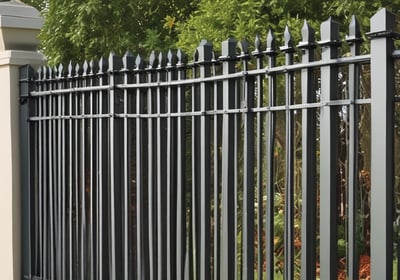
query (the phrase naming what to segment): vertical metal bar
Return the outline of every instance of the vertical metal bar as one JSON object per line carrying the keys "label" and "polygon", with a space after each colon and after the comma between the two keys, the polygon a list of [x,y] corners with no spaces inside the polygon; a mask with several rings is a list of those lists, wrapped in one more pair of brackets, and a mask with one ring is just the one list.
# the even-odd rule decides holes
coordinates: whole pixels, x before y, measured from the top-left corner
{"label": "vertical metal bar", "polygon": [[[37,172],[38,190],[38,214],[39,218],[38,221],[39,225],[38,233],[39,239],[38,237],[39,261],[39,268],[38,266],[39,275],[43,277],[44,273],[43,266],[43,257],[44,253],[43,246],[44,245],[43,240],[44,228],[43,223],[44,219],[43,211],[44,213],[43,196],[44,198],[43,191],[42,177],[43,167],[43,134],[42,121],[39,120],[37,125],[38,127],[38,138],[37,142],[38,146],[38,168]],[[42,105],[43,106],[42,102],[43,97],[38,97],[37,99],[38,109],[37,116],[41,117],[43,113]],[[42,90],[42,82],[41,84],[42,74],[40,67],[37,76],[38,76],[37,80],[37,84],[38,90]]]}
{"label": "vertical metal bar", "polygon": [[[168,86],[167,91],[167,112],[168,116],[166,122],[167,120],[166,155],[166,208],[166,221],[167,219],[166,228],[166,269],[167,267],[166,276],[167,280],[176,279],[176,275],[174,275],[175,268],[171,266],[174,259],[173,254],[174,245],[173,243],[172,228],[174,227],[173,204],[173,185],[172,181],[174,178],[173,174],[171,174],[173,171],[173,164],[172,160],[174,156],[173,141],[174,134],[173,129],[174,129],[171,117],[171,113],[173,109],[173,95],[171,86]],[[173,78],[173,68],[172,53],[170,50],[168,54],[167,75],[167,81],[171,82]]]}
{"label": "vertical metal bar", "polygon": [[[263,279],[263,266],[264,260],[263,245],[263,233],[262,235],[264,229],[263,224],[263,118],[264,120],[262,112],[257,112],[256,115],[257,122],[256,131],[257,138],[255,155],[257,162],[256,168],[256,172],[257,200],[257,230],[256,228],[257,236],[257,279]],[[257,103],[256,107],[259,108],[263,107],[263,93],[264,95],[263,86],[263,79],[261,75],[257,75],[255,79],[255,86],[256,84],[255,94],[257,99]],[[256,69],[263,69],[263,60],[264,54],[260,50],[261,41],[259,36],[257,34],[255,41],[255,51],[252,52],[252,54],[256,59]]]}
{"label": "vertical metal bar", "polygon": [[[337,173],[337,161],[338,157],[337,153],[338,127],[338,111],[337,107],[327,106],[321,107],[320,121],[320,206],[320,239],[320,251],[321,279],[337,279],[337,190],[338,186]],[[322,46],[322,60],[330,60],[338,57],[339,35],[339,24],[330,19],[321,24],[321,42],[318,43]],[[337,99],[338,97],[337,81],[338,77],[338,67],[329,65],[321,67],[321,101],[322,103]]]}
{"label": "vertical metal bar", "polygon": [[[47,206],[47,183],[46,179],[44,175],[47,171],[46,169],[47,165],[47,149],[46,151],[47,143],[46,139],[47,132],[46,125],[47,121],[40,121],[39,127],[39,131],[41,138],[41,143],[39,151],[40,159],[39,157],[40,166],[40,170],[39,185],[41,188],[41,193],[40,197],[42,198],[41,204],[42,214],[41,212],[42,222],[42,234],[41,238],[42,246],[42,272],[43,278],[47,279],[48,272],[47,245],[48,240],[47,215],[48,211]],[[47,112],[46,104],[47,96],[40,98],[39,114],[42,116],[46,116]]]}
{"label": "vertical metal bar", "polygon": [[[214,235],[214,241],[213,248],[214,246],[213,265],[213,275],[215,280],[220,279],[220,265],[221,261],[220,254],[220,225],[221,221],[220,214],[220,168],[221,162],[220,157],[221,137],[222,117],[215,113],[214,118],[214,133],[213,138],[214,151],[213,149],[214,156],[213,160],[214,170],[214,203],[213,210]],[[222,105],[222,93],[219,86],[219,82],[214,82],[214,111],[221,109]],[[215,76],[217,71],[216,64],[213,64],[212,75]]]}
{"label": "vertical metal bar", "polygon": [[[123,120],[123,185],[123,252],[123,259],[124,279],[127,280],[129,279],[129,265],[130,261],[129,256],[130,245],[129,238],[130,214],[130,203],[129,180],[130,179],[129,172],[129,162],[128,135],[128,119],[125,114],[128,114],[128,91],[126,88],[123,93],[123,112],[125,116]],[[134,67],[134,62],[132,53],[128,52],[123,56],[123,62],[124,84],[128,84],[131,80],[130,77],[131,71]]]}
{"label": "vertical metal bar", "polygon": [[[239,234],[239,210],[240,205],[239,194],[239,181],[240,177],[239,164],[239,158],[240,150],[239,152],[241,137],[241,118],[240,114],[235,113],[233,116],[234,121],[233,144],[233,167],[234,165],[233,189],[234,203],[235,205],[233,214],[234,218],[234,232],[235,236],[234,249],[234,255],[237,257],[241,249],[238,244],[242,242],[242,238]],[[233,92],[234,103],[233,108],[235,109],[240,108],[240,91],[241,91],[239,79],[234,79],[234,94]],[[239,280],[238,278],[242,268],[239,264],[238,258],[234,258],[234,280]]]}
{"label": "vertical metal bar", "polygon": [[[266,144],[267,146],[266,150],[267,154],[267,195],[266,218],[266,244],[267,280],[271,280],[274,279],[274,265],[275,267],[274,258],[274,198],[275,194],[274,169],[274,148],[276,119],[275,112],[269,110],[267,117],[267,124],[266,128],[267,134]],[[270,29],[267,36],[267,47],[265,53],[268,57],[268,65],[271,69],[276,66],[276,41],[274,35]],[[275,106],[276,98],[276,76],[273,74],[268,75],[268,105],[271,107]]]}
{"label": "vertical metal bar", "polygon": [[[93,116],[95,112],[95,105],[94,96],[97,92],[89,91],[89,113],[90,117],[89,122],[89,147],[88,145],[89,153],[89,169],[90,179],[89,186],[90,190],[89,197],[89,235],[88,233],[89,243],[88,248],[89,274],[90,280],[94,280],[96,278],[95,273],[95,242],[94,238],[95,224],[95,185],[96,181],[95,160],[95,150],[94,125],[94,121]],[[90,63],[89,86],[95,86],[94,75],[94,70],[97,70],[97,68],[92,60]],[[96,69],[92,68],[96,67]]]}
{"label": "vertical metal bar", "polygon": [[32,161],[34,154],[32,153],[35,149],[33,139],[34,133],[33,126],[29,122],[29,117],[33,108],[32,103],[34,102],[30,97],[30,92],[34,89],[32,81],[34,74],[33,68],[28,65],[20,67],[19,71],[20,87],[20,142],[20,159],[21,181],[21,210],[22,214],[21,223],[21,230],[22,234],[21,245],[22,245],[21,252],[22,259],[21,268],[22,277],[31,278],[32,276],[32,269],[33,255],[36,253],[32,247],[33,239],[35,236],[31,227],[32,223],[31,221],[35,218],[36,213],[31,210],[35,208],[34,201],[35,194],[30,191],[35,190],[32,176],[35,171]]}
{"label": "vertical metal bar", "polygon": [[[193,272],[190,277],[194,279],[199,279],[199,257],[198,227],[198,223],[197,219],[199,206],[198,205],[198,192],[200,181],[198,168],[198,164],[197,160],[199,152],[199,146],[198,142],[199,138],[199,123],[198,117],[193,114],[192,117],[192,129],[191,162],[192,183],[191,196],[191,232],[190,241],[191,243],[190,262],[193,263]],[[198,101],[199,97],[196,91],[196,85],[192,84],[191,92],[192,104],[192,114],[198,110]],[[193,66],[192,71],[192,76],[195,77],[196,75],[196,66]],[[195,55],[199,56],[198,55],[197,49]]]}
{"label": "vertical metal bar", "polygon": [[[75,267],[74,276],[78,279],[80,279],[81,272],[80,269],[80,250],[79,227],[80,223],[79,196],[79,163],[78,159],[79,155],[78,147],[78,114],[79,116],[78,107],[79,105],[78,94],[75,93],[72,97],[73,107],[72,112],[75,118],[73,120],[73,152],[72,150],[73,155],[72,158],[73,162],[72,167],[73,165],[73,201],[74,209],[73,213],[74,241],[74,254],[73,258],[77,261],[74,262],[74,269]],[[74,74],[72,85],[72,87],[78,87],[79,83],[75,75]]]}
{"label": "vertical metal bar", "polygon": [[[97,242],[97,257],[96,272],[97,270],[99,280],[103,279],[103,274],[106,280],[108,279],[109,275],[105,275],[105,270],[106,272],[104,261],[105,259],[104,254],[105,251],[103,247],[104,235],[103,231],[106,227],[103,222],[104,217],[103,216],[105,211],[103,210],[104,206],[103,199],[104,201],[103,187],[104,189],[104,180],[105,174],[103,174],[104,168],[103,157],[103,119],[99,117],[97,127],[98,131],[97,136],[97,150],[98,158],[96,170],[98,175],[97,180],[97,235],[98,233]],[[106,76],[106,71],[108,67],[108,62],[105,58],[101,58],[99,62],[99,70],[98,74],[99,80],[99,86],[109,84]],[[98,92],[98,102],[97,106],[99,115],[104,114],[103,96],[103,92]]]}
{"label": "vertical metal bar", "polygon": [[371,110],[371,242],[371,273],[372,279],[392,279],[393,259],[393,241],[394,181],[394,107],[393,100],[395,91],[394,70],[394,63],[391,55],[394,49],[394,45],[392,31],[396,29],[396,16],[386,9],[382,9],[371,18],[371,97],[372,101]]}
{"label": "vertical metal bar", "polygon": [[[81,209],[80,216],[81,214],[80,225],[80,241],[81,275],[82,279],[87,279],[87,272],[86,243],[87,245],[86,233],[87,229],[86,228],[86,167],[85,169],[86,161],[86,150],[85,146],[86,138],[86,132],[85,125],[86,127],[85,111],[86,107],[85,92],[81,92],[79,95],[78,100],[80,100],[78,110],[79,118],[79,129],[80,133],[79,146],[80,146],[79,153],[79,162],[80,170],[79,169],[80,176],[79,180],[81,199]],[[83,76],[79,76],[80,74],[77,68],[76,71],[77,79],[82,80],[82,87],[87,87],[87,82],[86,73],[83,73]],[[80,106],[80,113],[79,111]]]}
{"label": "vertical metal bar", "polygon": [[[68,100],[69,105],[68,112],[69,117],[68,124],[68,133],[69,137],[68,142],[68,149],[69,153],[68,160],[68,207],[69,211],[68,216],[68,238],[69,242],[68,251],[68,264],[69,278],[74,277],[74,272],[73,268],[74,268],[73,262],[74,258],[73,247],[73,239],[74,241],[73,229],[73,170],[73,122],[71,117],[73,113],[72,97],[72,93],[68,93]],[[68,75],[68,87],[72,89],[72,67],[70,67]]]}
{"label": "vertical metal bar", "polygon": [[[55,216],[56,229],[55,227],[56,235],[56,245],[55,249],[56,253],[56,275],[57,279],[62,279],[62,256],[63,252],[62,247],[62,189],[61,172],[62,168],[61,151],[61,138],[62,140],[61,131],[61,96],[54,96],[54,108],[53,112],[55,119],[53,120],[54,130],[53,138],[54,148],[54,170],[55,176],[54,181],[55,187],[56,217]],[[58,78],[58,69],[54,68],[53,72],[52,85],[53,89],[57,89],[59,85]]]}
{"label": "vertical metal bar", "polygon": [[[55,231],[54,229],[55,217],[54,209],[55,209],[54,203],[55,203],[54,185],[53,162],[53,144],[54,146],[53,139],[53,120],[49,119],[48,122],[48,169],[47,167],[49,194],[49,199],[50,217],[49,215],[50,223],[50,244],[49,248],[50,252],[50,278],[54,280],[55,274],[55,259],[56,259],[54,255],[55,251],[55,239],[54,235]],[[51,94],[48,98],[49,107],[48,108],[48,114],[50,117],[53,116],[53,97]],[[51,68],[44,68],[47,72],[46,78],[51,79]],[[52,90],[51,83],[49,80],[48,85],[48,89]]]}
{"label": "vertical metal bar", "polygon": [[108,124],[109,124],[108,141],[108,175],[109,207],[110,221],[109,219],[110,227],[110,278],[113,280],[117,280],[119,273],[117,259],[120,252],[117,239],[116,240],[118,232],[116,220],[116,206],[115,204],[117,199],[116,188],[119,187],[115,182],[116,167],[118,154],[115,153],[115,139],[117,134],[116,127],[115,110],[116,112],[116,91],[114,87],[117,84],[115,71],[119,70],[121,67],[121,60],[112,52],[109,57],[109,67],[108,71],[110,88],[108,93],[109,97],[108,103],[110,116]]}
{"label": "vertical metal bar", "polygon": [[[154,130],[153,119],[149,117],[147,121],[148,133],[148,164],[147,168],[148,174],[148,213],[149,235],[149,261],[150,279],[156,279],[158,274],[157,261],[157,246],[156,229],[157,223],[154,218],[156,213],[154,213],[155,181],[156,183],[154,168],[154,158],[153,146],[156,136],[153,132]],[[147,113],[152,116],[153,112],[153,96],[152,89],[148,87],[147,94]],[[140,119],[138,117],[137,122],[137,141],[137,165],[141,164],[140,149],[141,138],[139,138],[139,123]],[[140,93],[141,95],[139,88],[137,91],[137,114],[141,114],[142,107],[138,104],[141,104]],[[147,77],[147,81],[152,82],[153,74],[151,70],[153,67],[151,58]],[[136,82],[140,84],[140,76],[138,73]],[[141,261],[138,254],[138,266],[141,265]],[[141,61],[137,60],[137,65],[141,65]],[[137,170],[137,176],[140,176],[139,170]],[[140,237],[138,234],[138,243]],[[140,271],[139,266],[137,271]],[[141,245],[139,242],[137,246]],[[138,252],[139,254],[139,246],[138,248]]]}
{"label": "vertical metal bar", "polygon": [[[166,156],[164,152],[166,151],[166,120],[162,117],[158,116],[157,119],[157,169],[157,223],[158,265],[158,279],[160,280],[166,277],[167,272],[166,261],[167,257],[166,230],[166,180]],[[163,88],[157,85],[157,115],[165,112],[165,93]],[[164,72],[163,68],[164,64],[164,59],[161,52],[158,61],[159,64],[157,70],[157,82],[161,82],[164,78]]]}
{"label": "vertical metal bar", "polygon": [[[358,178],[359,170],[358,155],[359,143],[358,139],[359,111],[358,107],[354,102],[359,96],[360,70],[358,64],[349,64],[349,98],[351,102],[349,106],[349,114],[348,165],[348,237],[349,241],[348,258],[348,279],[355,280],[359,278],[359,253],[357,249],[357,197],[359,181]],[[356,56],[360,54],[360,46],[362,41],[360,28],[355,16],[353,16],[349,28],[349,35],[346,39],[350,46],[351,55]]]}
{"label": "vertical metal bar", "polygon": [[[316,211],[317,194],[316,167],[316,109],[302,109],[302,210],[301,239],[302,243],[301,252],[301,279],[316,279],[316,229],[317,218]],[[306,64],[314,61],[314,50],[316,46],[315,41],[315,32],[305,20],[302,30],[302,40],[298,47],[302,49],[302,63]],[[301,69],[301,82],[302,104],[308,104],[316,101],[316,92],[314,84],[314,70],[310,68]]]}
{"label": "vertical metal bar", "polygon": [[[234,164],[234,115],[227,113],[223,114],[222,149],[222,216],[221,220],[222,224],[221,245],[221,279],[234,279],[236,273],[235,262],[236,257],[234,252],[236,235],[235,228],[235,214],[236,203],[233,189],[234,185],[235,172],[233,162]],[[222,43],[222,56],[219,60],[223,60],[223,74],[226,75],[235,72],[235,62],[228,59],[235,56],[235,52],[237,43],[234,39],[228,39]],[[235,82],[231,80],[227,79],[223,81],[223,110],[233,109],[235,102],[234,97],[235,87],[234,89]]]}
{"label": "vertical metal bar", "polygon": [[[61,264],[61,279],[67,279],[66,262],[66,255],[67,257],[66,248],[66,209],[67,211],[66,202],[66,171],[65,142],[65,119],[60,117],[59,122],[59,130],[58,134],[59,140],[59,152],[58,157],[59,163],[59,174],[58,183],[60,187],[60,213],[60,225],[59,229],[60,239],[60,247],[59,249],[61,254],[60,258]],[[63,66],[61,64],[58,69],[58,74],[57,78],[58,82],[58,88],[64,88]],[[65,95],[57,97],[59,98],[59,116],[65,116]]]}
{"label": "vertical metal bar", "polygon": [[[286,126],[285,157],[286,155],[285,164],[286,165],[285,172],[285,217],[284,240],[284,274],[285,279],[294,279],[294,175],[294,120],[293,111],[288,108],[292,104],[294,99],[293,94],[293,72],[287,72],[285,75],[285,101],[287,109],[285,111]],[[284,34],[285,45],[279,49],[285,53],[285,65],[293,65],[293,56],[294,50],[292,38],[288,26],[286,26]]]}
{"label": "vertical metal bar", "polygon": [[[205,113],[210,107],[211,84],[202,82],[200,85],[200,109],[201,113],[200,122],[200,210],[200,279],[211,279],[211,266],[210,261],[211,253],[210,202],[210,168],[211,164],[210,153],[210,119]],[[210,77],[211,73],[212,46],[213,45],[206,41],[202,41],[197,49],[198,53],[198,64],[200,64],[200,78]]]}
{"label": "vertical metal bar", "polygon": [[[254,175],[254,152],[255,145],[254,132],[254,115],[251,111],[254,106],[254,87],[255,81],[254,77],[250,77],[244,76],[242,83],[243,88],[242,92],[243,96],[241,107],[247,110],[244,114],[244,118],[243,122],[244,126],[243,145],[243,199],[242,222],[242,279],[254,279],[254,218],[254,192],[255,188]],[[241,43],[242,52],[240,56],[242,60],[244,73],[248,72],[248,60],[250,56],[248,52],[248,46],[247,42],[243,41]]]}
{"label": "vertical metal bar", "polygon": [[[177,120],[177,194],[177,198],[176,202],[177,206],[176,225],[176,266],[177,280],[183,280],[184,278],[185,267],[186,245],[186,193],[185,170],[185,156],[186,158],[185,149],[185,119],[180,115]],[[177,69],[178,74],[177,79],[178,81],[185,80],[186,77],[185,58],[184,54],[178,49],[177,58],[178,56]],[[185,87],[181,85],[177,89],[177,112],[180,113],[185,112]]]}

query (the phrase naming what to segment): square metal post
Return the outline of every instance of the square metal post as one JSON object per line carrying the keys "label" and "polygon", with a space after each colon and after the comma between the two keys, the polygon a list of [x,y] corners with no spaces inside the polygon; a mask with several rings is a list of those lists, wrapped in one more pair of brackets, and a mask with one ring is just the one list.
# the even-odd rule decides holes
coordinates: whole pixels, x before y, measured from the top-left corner
{"label": "square metal post", "polygon": [[371,143],[371,242],[371,273],[372,279],[392,279],[393,257],[393,229],[394,191],[394,103],[394,61],[391,55],[394,49],[393,36],[392,32],[396,27],[395,15],[383,8],[371,18],[371,32],[368,34],[371,39]]}

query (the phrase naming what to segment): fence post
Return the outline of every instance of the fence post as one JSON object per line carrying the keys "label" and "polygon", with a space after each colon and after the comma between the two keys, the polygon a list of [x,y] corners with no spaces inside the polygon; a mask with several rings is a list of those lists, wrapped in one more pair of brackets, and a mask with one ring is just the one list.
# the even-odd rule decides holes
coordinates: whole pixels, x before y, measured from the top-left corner
{"label": "fence post", "polygon": [[394,189],[394,135],[393,131],[394,115],[393,117],[394,107],[393,103],[394,97],[394,62],[391,56],[394,49],[393,37],[394,37],[393,31],[396,27],[395,15],[383,8],[371,18],[371,32],[368,34],[371,39],[371,143],[371,273],[372,279],[392,279],[393,257],[393,209],[394,205],[393,201]]}
{"label": "fence post", "polygon": [[[223,81],[223,109],[227,112],[223,116],[222,147],[222,182],[221,237],[221,256],[220,279],[234,279],[235,271],[235,220],[235,199],[233,187],[234,187],[234,176],[236,176],[234,168],[234,116],[226,111],[234,108],[234,91],[235,81],[227,79]],[[234,58],[237,44],[236,40],[230,38],[222,43],[222,57],[219,59],[223,61],[223,74],[227,75],[235,72],[235,61],[231,58]]]}
{"label": "fence post", "polygon": [[[2,134],[0,146],[0,176],[1,180],[0,195],[0,218],[2,229],[0,236],[0,270],[2,279],[21,279],[22,275],[29,273],[29,265],[21,259],[27,255],[21,253],[24,249],[20,234],[24,233],[24,239],[29,235],[21,227],[21,217],[22,211],[21,194],[26,194],[26,184],[21,191],[22,175],[20,164],[20,154],[23,162],[27,160],[20,151],[19,118],[20,103],[18,82],[19,78],[19,66],[26,64],[38,65],[43,63],[43,57],[35,51],[38,44],[36,37],[42,25],[42,20],[38,11],[31,7],[24,4],[11,1],[2,1],[0,5],[0,82],[1,86],[0,99],[0,128]],[[21,139],[21,146],[28,145],[28,139]],[[27,102],[21,108],[27,107]]]}
{"label": "fence post", "polygon": [[[324,205],[320,209],[320,261],[321,279],[337,279],[337,190],[338,186],[337,171],[337,162],[338,156],[337,147],[338,135],[337,137],[338,125],[338,108],[327,105],[320,108],[320,205]],[[327,61],[338,57],[338,48],[340,44],[339,37],[339,24],[331,19],[321,23],[321,39],[318,43],[322,48],[321,61]],[[330,101],[338,99],[338,90],[337,85],[338,67],[329,65],[321,67],[321,103],[329,103]]]}

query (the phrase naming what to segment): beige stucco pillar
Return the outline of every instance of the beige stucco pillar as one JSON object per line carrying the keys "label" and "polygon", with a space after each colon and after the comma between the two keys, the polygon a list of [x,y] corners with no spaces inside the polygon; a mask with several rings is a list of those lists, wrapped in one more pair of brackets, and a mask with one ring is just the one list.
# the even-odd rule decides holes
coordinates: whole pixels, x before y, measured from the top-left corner
{"label": "beige stucco pillar", "polygon": [[37,36],[43,22],[42,18],[37,10],[18,1],[0,1],[0,8],[0,228],[0,278],[7,280],[21,280],[21,207],[19,147],[19,66],[29,64],[36,66],[44,63],[44,57],[36,51],[38,44]]}

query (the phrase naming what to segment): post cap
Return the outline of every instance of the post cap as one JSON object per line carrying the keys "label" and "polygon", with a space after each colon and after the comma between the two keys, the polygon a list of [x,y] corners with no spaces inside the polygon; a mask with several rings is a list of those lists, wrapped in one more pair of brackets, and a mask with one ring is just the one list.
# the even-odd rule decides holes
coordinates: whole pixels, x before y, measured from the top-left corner
{"label": "post cap", "polygon": [[11,50],[21,50],[36,51],[39,44],[37,37],[43,24],[43,19],[40,14],[35,8],[16,0],[6,1],[0,1],[0,51]]}

